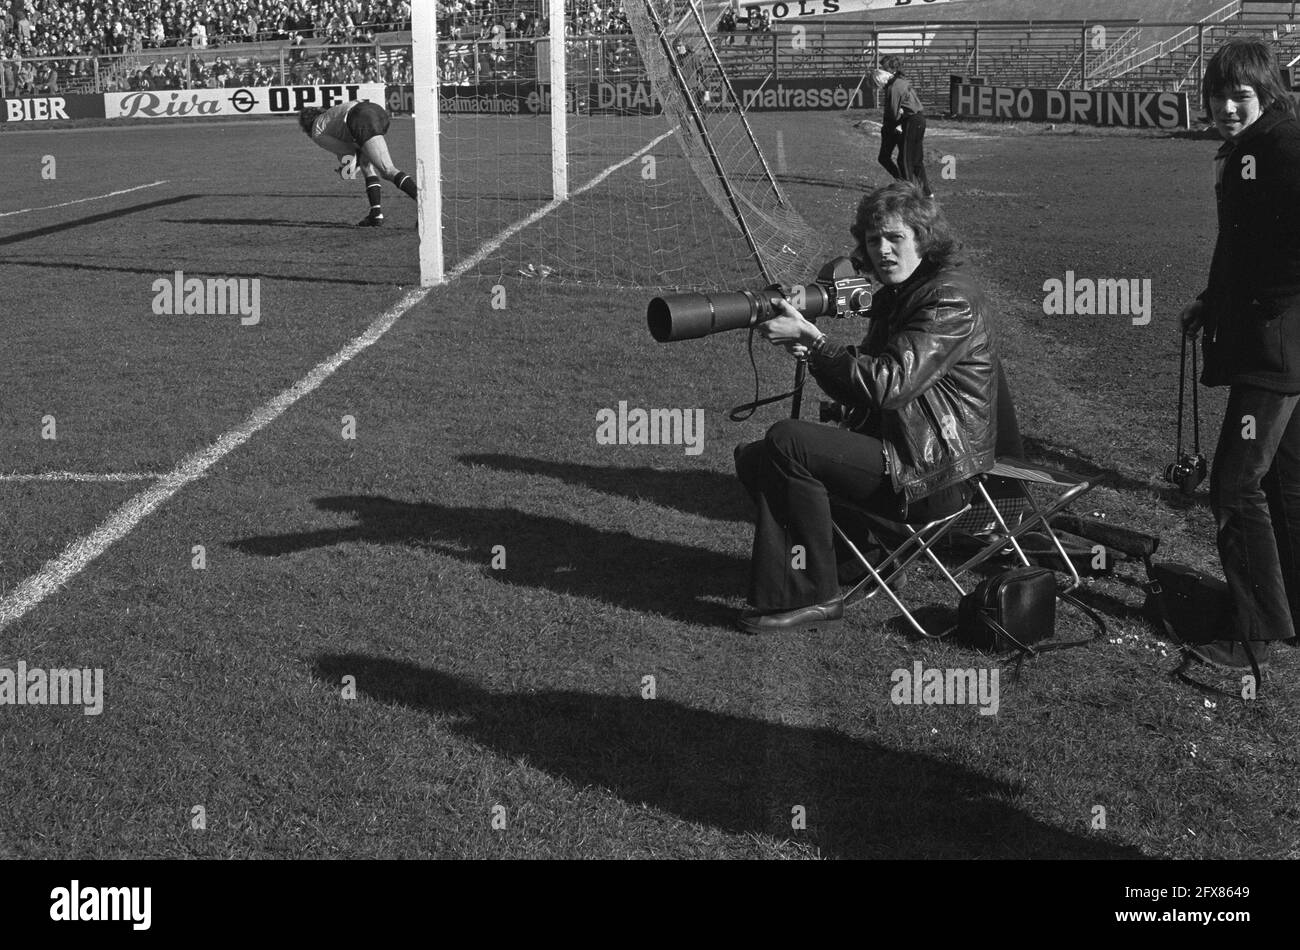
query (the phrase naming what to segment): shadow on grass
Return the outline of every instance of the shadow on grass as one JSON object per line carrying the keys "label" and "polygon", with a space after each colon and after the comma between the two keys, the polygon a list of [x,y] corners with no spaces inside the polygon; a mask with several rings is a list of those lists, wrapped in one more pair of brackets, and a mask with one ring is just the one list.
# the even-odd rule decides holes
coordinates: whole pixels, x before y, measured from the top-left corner
{"label": "shadow on grass", "polygon": [[[781,185],[787,185],[794,184],[829,188],[839,190],[866,191],[872,187],[863,176],[851,175],[844,179],[826,178],[790,173],[778,173],[776,177]],[[752,182],[762,183],[766,180],[761,176],[741,176],[746,180]]]}
{"label": "shadow on grass", "polygon": [[200,218],[178,219],[162,219],[164,223],[172,223],[194,225],[226,225],[244,228],[253,227],[270,227],[351,229],[356,226],[343,223],[271,218]]}
{"label": "shadow on grass", "polygon": [[1063,471],[1115,490],[1148,491],[1152,487],[1150,482],[1133,478],[1096,462],[1088,455],[1070,446],[1063,446],[1056,443],[1025,435],[1023,439],[1027,457]]}
{"label": "shadow on grass", "polygon": [[201,196],[192,194],[183,194],[131,206],[105,211],[79,218],[0,237],[0,246],[8,245],[51,235],[74,229],[119,219],[126,216],[188,201]]}
{"label": "shadow on grass", "polygon": [[[640,538],[624,532],[606,531],[558,518],[511,509],[462,508],[426,503],[409,503],[378,496],[339,496],[316,499],[314,503],[323,510],[351,514],[359,523],[350,527],[244,539],[230,544],[239,551],[270,557],[346,543],[397,544],[428,548],[481,566],[484,574],[501,583],[545,589],[629,609],[696,623],[732,627],[735,611],[705,598],[742,594],[748,579],[748,560],[683,545]],[[506,546],[506,570],[491,570],[494,546]]]}
{"label": "shadow on grass", "polygon": [[[83,260],[27,259],[0,258],[6,265],[52,269],[137,274],[155,277],[169,275],[172,271],[160,271],[158,267],[143,267],[100,265],[88,263]],[[377,281],[318,275],[271,274],[264,270],[237,270],[221,268],[221,277],[243,277],[320,284],[324,283],[363,286],[392,287],[399,286],[399,281]],[[166,266],[183,270],[191,266],[192,261],[173,258]],[[194,273],[210,273],[211,259],[207,259],[202,266],[205,268]]]}
{"label": "shadow on grass", "polygon": [[607,494],[623,496],[636,501],[648,501],[661,506],[717,520],[753,523],[754,507],[737,477],[723,473],[695,470],[668,470],[588,465],[501,454],[466,454],[457,459],[466,465],[481,465],[505,472],[550,477]]}
{"label": "shadow on grass", "polygon": [[[762,833],[812,842],[826,858],[1139,858],[1141,852],[1047,826],[1010,804],[1024,793],[1020,786],[991,779],[926,755],[890,749],[827,729],[790,726],[696,709],[663,699],[653,701],[567,691],[495,694],[455,676],[409,663],[356,654],[331,654],[317,658],[314,671],[326,683],[337,684],[344,675],[355,676],[358,689],[376,701],[453,719],[445,725],[510,762],[521,759],[577,788],[599,785],[631,804],[644,804],[732,834]],[[792,807],[806,808],[807,831],[791,832]]]}

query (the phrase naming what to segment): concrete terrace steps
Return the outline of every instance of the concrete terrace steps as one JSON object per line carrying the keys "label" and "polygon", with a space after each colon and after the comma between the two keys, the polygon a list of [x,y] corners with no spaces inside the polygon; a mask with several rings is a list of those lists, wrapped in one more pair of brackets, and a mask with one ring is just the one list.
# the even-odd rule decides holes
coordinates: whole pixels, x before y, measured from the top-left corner
{"label": "concrete terrace steps", "polygon": [[1274,22],[1280,20],[1300,21],[1300,3],[1295,0],[1282,0],[1282,2],[1268,2],[1268,0],[1242,0],[1241,20],[1245,22],[1256,21]]}
{"label": "concrete terrace steps", "polygon": [[[907,73],[915,79],[923,100],[929,106],[945,106],[949,75],[982,75],[987,82],[1055,88],[1077,78],[1082,65],[1083,22],[1105,24],[1112,42],[1124,41],[1125,53],[1152,46],[1222,7],[1227,0],[1081,0],[958,0],[936,7],[907,7],[802,20],[812,49],[800,54],[781,41],[797,21],[779,20],[776,34],[759,38],[765,45],[722,55],[737,74],[776,72],[781,75],[809,75],[864,71],[873,59],[872,40],[878,38],[881,51],[901,53]],[[1164,83],[1174,82],[1172,66],[1158,74]],[[1143,25],[1173,20],[1184,25],[1163,27]]]}
{"label": "concrete terrace steps", "polygon": [[[1190,92],[1195,100],[1198,94],[1196,87],[1200,70],[1198,45],[1193,42],[1121,76],[1101,84],[1098,88],[1113,89],[1156,89]],[[1280,61],[1285,65],[1300,56],[1300,20],[1290,32],[1284,26],[1276,30],[1257,21],[1234,21],[1206,28],[1204,45],[1207,56],[1227,39],[1237,36],[1263,35],[1271,41]]]}

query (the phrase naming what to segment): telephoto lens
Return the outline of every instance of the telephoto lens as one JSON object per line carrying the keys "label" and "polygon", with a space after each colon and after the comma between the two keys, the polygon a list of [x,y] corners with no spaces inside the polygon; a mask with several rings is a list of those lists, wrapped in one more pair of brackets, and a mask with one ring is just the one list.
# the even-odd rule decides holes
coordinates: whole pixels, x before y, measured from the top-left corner
{"label": "telephoto lens", "polygon": [[864,314],[870,309],[872,297],[869,278],[859,274],[851,259],[839,256],[823,264],[815,282],[790,288],[787,296],[780,288],[711,293],[687,293],[668,295],[652,299],[647,309],[647,323],[653,338],[660,343],[698,338],[729,330],[746,328],[776,317],[778,302],[785,299],[810,322],[831,314],[838,317]]}
{"label": "telephoto lens", "polygon": [[[777,302],[786,298],[777,290],[695,293],[677,294],[654,298],[647,309],[647,322],[652,336],[658,343],[698,338],[729,330],[745,328],[773,318],[777,313]],[[796,289],[791,295],[796,301],[802,297],[804,306],[796,308],[808,319],[814,320],[828,312],[834,301],[820,285],[812,284]]]}

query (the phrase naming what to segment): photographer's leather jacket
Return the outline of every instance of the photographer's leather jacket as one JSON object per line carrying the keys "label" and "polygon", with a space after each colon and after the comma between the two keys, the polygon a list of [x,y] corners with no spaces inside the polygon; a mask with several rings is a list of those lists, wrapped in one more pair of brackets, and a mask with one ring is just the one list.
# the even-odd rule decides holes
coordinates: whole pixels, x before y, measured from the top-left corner
{"label": "photographer's leather jacket", "polygon": [[996,436],[997,363],[986,318],[987,301],[968,276],[956,268],[937,269],[924,262],[906,282],[878,290],[867,318],[872,322],[860,347],[827,344],[812,354],[809,368],[825,393],[860,412],[850,424],[857,430],[879,435],[885,446],[886,462],[894,487],[909,504],[993,467]]}

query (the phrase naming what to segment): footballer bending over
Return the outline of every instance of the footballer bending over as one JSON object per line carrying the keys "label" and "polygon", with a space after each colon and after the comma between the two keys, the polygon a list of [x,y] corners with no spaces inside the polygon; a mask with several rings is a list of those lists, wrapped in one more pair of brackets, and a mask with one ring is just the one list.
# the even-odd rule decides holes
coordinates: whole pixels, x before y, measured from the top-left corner
{"label": "footballer bending over", "polygon": [[363,227],[377,227],[383,225],[380,178],[388,180],[414,200],[417,196],[417,188],[413,178],[395,168],[384,136],[390,126],[390,117],[384,108],[369,102],[347,102],[328,109],[308,107],[301,110],[298,119],[301,128],[316,145],[340,157],[339,174],[345,178],[354,178],[358,169],[363,173],[370,209],[368,215],[357,224]]}

